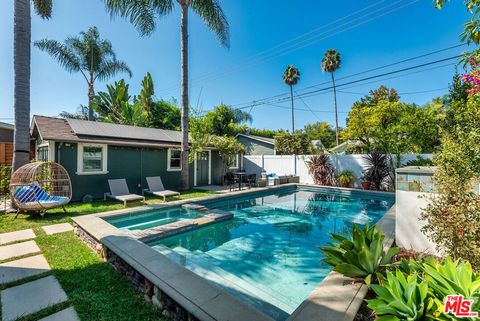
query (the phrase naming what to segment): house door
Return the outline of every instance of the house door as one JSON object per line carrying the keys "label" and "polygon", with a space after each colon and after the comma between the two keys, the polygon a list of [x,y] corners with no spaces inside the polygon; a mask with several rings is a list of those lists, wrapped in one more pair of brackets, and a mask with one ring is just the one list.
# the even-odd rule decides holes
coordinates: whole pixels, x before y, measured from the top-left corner
{"label": "house door", "polygon": [[209,183],[209,152],[202,152],[197,154],[196,167],[196,186],[201,186],[208,185]]}

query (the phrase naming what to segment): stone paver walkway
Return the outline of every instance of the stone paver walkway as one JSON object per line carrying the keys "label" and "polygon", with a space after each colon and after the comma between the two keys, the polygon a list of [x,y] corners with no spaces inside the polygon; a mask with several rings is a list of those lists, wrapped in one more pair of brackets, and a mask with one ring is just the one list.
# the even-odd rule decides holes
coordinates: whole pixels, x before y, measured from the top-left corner
{"label": "stone paver walkway", "polygon": [[65,301],[69,299],[54,276],[47,276],[47,277],[6,289],[0,292],[2,307],[2,321],[12,321],[24,316],[40,311],[45,308]]}
{"label": "stone paver walkway", "polygon": [[17,243],[9,245],[0,246],[0,260],[4,260],[22,256],[29,254],[39,253],[40,249],[33,239],[32,241],[28,241],[20,243]]}
{"label": "stone paver walkway", "polygon": [[49,235],[66,232],[71,231],[73,231],[73,227],[71,224],[67,223],[62,223],[58,224],[46,226],[43,226],[42,229],[47,233],[45,234]]}
{"label": "stone paver walkway", "polygon": [[13,232],[6,233],[0,234],[0,245],[1,245],[14,242],[27,240],[35,238],[36,236],[32,229],[24,229],[26,230],[21,230]]}
{"label": "stone paver walkway", "polygon": [[[54,305],[67,301],[68,297],[57,280],[52,274],[45,277],[18,285],[9,287],[1,291],[0,294],[2,321],[13,321],[23,317],[43,310]],[[10,260],[7,262],[0,264],[0,284],[6,284],[11,282],[24,280],[26,278],[50,271],[51,269],[43,254],[35,255],[41,251],[35,240],[0,246],[0,260]],[[32,229],[0,234],[0,245],[31,239],[36,237]],[[44,321],[79,321],[78,315],[72,306],[42,319]],[[49,235],[65,232],[73,230],[73,227],[67,223],[41,227]],[[27,257],[15,260],[14,258],[28,255],[32,255]]]}
{"label": "stone paver walkway", "polygon": [[37,255],[29,257],[4,263],[0,264],[0,284],[4,284],[19,280],[36,275],[49,271],[50,267],[47,261],[43,255]]}
{"label": "stone paver walkway", "polygon": [[76,312],[74,308],[70,307],[45,318],[40,319],[39,321],[80,321]]}

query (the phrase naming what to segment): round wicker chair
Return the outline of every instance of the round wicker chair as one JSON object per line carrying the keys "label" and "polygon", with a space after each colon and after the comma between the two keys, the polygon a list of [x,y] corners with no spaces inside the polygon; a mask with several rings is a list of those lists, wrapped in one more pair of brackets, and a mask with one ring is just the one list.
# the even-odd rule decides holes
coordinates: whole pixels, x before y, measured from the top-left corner
{"label": "round wicker chair", "polygon": [[63,166],[54,162],[35,162],[24,165],[12,174],[10,185],[10,194],[14,203],[19,211],[39,211],[43,213],[47,210],[52,208],[61,207],[65,210],[64,205],[70,202],[72,195],[72,188],[70,178],[68,173]]}

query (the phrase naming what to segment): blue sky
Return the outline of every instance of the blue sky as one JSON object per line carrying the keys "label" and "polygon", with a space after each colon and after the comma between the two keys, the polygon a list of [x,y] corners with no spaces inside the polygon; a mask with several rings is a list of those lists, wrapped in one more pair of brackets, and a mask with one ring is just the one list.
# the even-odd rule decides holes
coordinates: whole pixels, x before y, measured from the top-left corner
{"label": "blue sky", "polygon": [[[205,111],[222,102],[235,105],[287,92],[288,88],[282,82],[282,74],[287,65],[292,64],[300,69],[302,78],[295,90],[329,81],[330,76],[321,72],[320,59],[327,49],[334,48],[342,54],[343,63],[335,77],[341,78],[355,73],[458,44],[462,25],[469,17],[461,1],[454,1],[441,10],[435,10],[431,0],[338,0],[334,1],[316,0],[294,1],[222,0],[222,4],[230,24],[231,34],[231,50],[223,49],[215,37],[193,12],[190,16],[190,56],[191,106]],[[139,91],[139,85],[146,72],[152,73],[157,98],[180,98],[180,53],[179,14],[178,10],[159,21],[156,32],[152,36],[142,38],[129,23],[119,18],[113,19],[106,13],[103,0],[54,0],[54,13],[51,20],[44,21],[33,15],[32,22],[32,41],[47,38],[63,41],[68,35],[75,35],[93,25],[97,26],[102,37],[111,40],[118,57],[128,63],[134,74],[129,81],[132,95]],[[69,74],[46,54],[32,47],[31,113],[54,116],[63,110],[74,111],[78,105],[87,103],[87,85],[81,74]],[[423,104],[435,97],[444,94],[455,68],[447,63],[429,66],[427,71],[342,89],[338,96],[340,126],[344,125],[347,113],[356,99],[382,84],[394,87],[401,93],[403,101]],[[13,122],[13,0],[4,0],[0,7],[0,121]],[[332,92],[296,101],[296,129],[318,120],[334,123]],[[262,105],[251,109],[254,120],[251,126],[261,128],[290,128],[290,110],[276,106]],[[456,55],[467,48],[463,47],[348,79],[352,80]],[[298,43],[305,38],[298,38],[296,42],[284,43],[310,31],[311,40]],[[105,83],[96,83],[96,91],[105,90]],[[289,101],[276,105],[288,107]],[[273,47],[276,51],[261,54]],[[338,20],[348,15],[348,19]]]}

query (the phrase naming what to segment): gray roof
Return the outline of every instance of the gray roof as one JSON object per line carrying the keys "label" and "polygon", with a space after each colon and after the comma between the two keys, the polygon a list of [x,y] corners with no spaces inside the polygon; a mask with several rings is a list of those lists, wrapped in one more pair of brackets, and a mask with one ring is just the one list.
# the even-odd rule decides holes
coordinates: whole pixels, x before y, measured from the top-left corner
{"label": "gray roof", "polygon": [[80,136],[94,136],[106,138],[119,138],[135,140],[160,141],[174,143],[181,143],[181,132],[175,131],[141,127],[116,124],[90,121],[74,119],[68,119],[67,121],[74,133]]}
{"label": "gray roof", "polygon": [[247,138],[248,138],[259,141],[269,144],[274,145],[275,143],[275,139],[252,135],[241,134],[237,134],[237,137],[240,136]]}
{"label": "gray roof", "polygon": [[3,122],[0,122],[0,128],[10,130],[14,130],[14,125],[12,124],[7,123]]}
{"label": "gray roof", "polygon": [[160,147],[178,147],[181,142],[181,132],[166,130],[114,124],[90,121],[67,119],[34,115],[32,122],[31,132],[34,137],[37,132],[42,140],[47,140],[69,142],[80,142],[101,143],[113,145],[147,147],[155,148]]}

